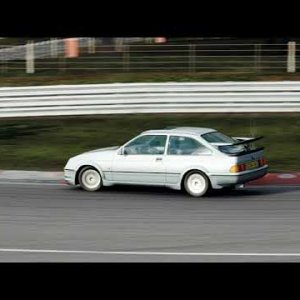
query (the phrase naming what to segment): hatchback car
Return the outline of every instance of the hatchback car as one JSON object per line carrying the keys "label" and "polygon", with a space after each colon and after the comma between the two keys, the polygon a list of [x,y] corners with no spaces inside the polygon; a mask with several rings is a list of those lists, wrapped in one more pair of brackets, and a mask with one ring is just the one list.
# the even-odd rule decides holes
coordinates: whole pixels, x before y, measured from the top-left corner
{"label": "hatchback car", "polygon": [[264,154],[264,149],[255,147],[254,142],[261,138],[229,137],[213,129],[190,127],[177,127],[158,130],[152,130],[146,131],[135,137],[123,145],[90,151],[73,157],[69,159],[64,169],[65,181],[71,185],[78,185],[87,191],[97,191],[103,186],[121,184],[163,186],[178,190],[183,189],[192,196],[197,197],[203,196],[210,188],[217,189],[236,186],[261,177],[267,173],[268,166]]}

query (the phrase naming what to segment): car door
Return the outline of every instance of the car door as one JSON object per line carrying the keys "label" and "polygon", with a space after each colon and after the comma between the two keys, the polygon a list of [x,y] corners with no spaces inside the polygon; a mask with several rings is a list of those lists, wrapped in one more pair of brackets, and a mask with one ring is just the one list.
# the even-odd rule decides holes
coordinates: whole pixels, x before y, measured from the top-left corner
{"label": "car door", "polygon": [[115,183],[144,184],[165,185],[165,167],[163,159],[166,145],[167,135],[142,135],[127,144],[123,148],[114,158],[112,166],[112,178]]}
{"label": "car door", "polygon": [[209,164],[212,164],[212,151],[206,147],[201,143],[197,140],[191,137],[183,136],[172,136],[172,134],[169,138],[168,145],[165,158],[164,160],[166,168],[166,184],[177,184],[181,178],[184,171],[190,168],[207,168]]}

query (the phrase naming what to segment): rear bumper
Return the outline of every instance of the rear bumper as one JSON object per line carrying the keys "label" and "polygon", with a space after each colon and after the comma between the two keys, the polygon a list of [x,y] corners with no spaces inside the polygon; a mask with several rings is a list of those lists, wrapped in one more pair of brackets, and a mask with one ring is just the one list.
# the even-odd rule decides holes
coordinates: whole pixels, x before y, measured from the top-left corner
{"label": "rear bumper", "polygon": [[265,166],[261,168],[260,169],[251,171],[244,174],[238,174],[218,175],[213,175],[211,176],[213,188],[215,186],[216,188],[221,187],[230,186],[238,184],[243,184],[250,181],[260,178],[267,174],[268,168],[268,166]]}

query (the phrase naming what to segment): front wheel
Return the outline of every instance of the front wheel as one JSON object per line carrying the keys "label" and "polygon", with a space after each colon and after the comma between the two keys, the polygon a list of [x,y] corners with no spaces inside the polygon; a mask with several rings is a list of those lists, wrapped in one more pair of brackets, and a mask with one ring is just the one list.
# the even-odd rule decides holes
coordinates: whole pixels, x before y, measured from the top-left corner
{"label": "front wheel", "polygon": [[91,167],[85,167],[80,171],[78,179],[79,179],[79,183],[82,188],[87,191],[95,191],[99,190],[102,185],[102,181],[101,176],[98,171]]}
{"label": "front wheel", "polygon": [[207,177],[203,173],[195,171],[192,171],[186,175],[184,181],[184,187],[187,193],[192,196],[195,197],[200,197],[204,195],[207,191],[209,187],[209,181]]}

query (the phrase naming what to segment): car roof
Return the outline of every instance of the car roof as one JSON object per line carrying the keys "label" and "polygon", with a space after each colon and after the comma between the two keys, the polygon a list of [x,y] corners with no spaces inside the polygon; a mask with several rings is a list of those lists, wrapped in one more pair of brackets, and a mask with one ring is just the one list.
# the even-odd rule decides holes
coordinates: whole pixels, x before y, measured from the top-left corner
{"label": "car roof", "polygon": [[177,134],[175,133],[186,134],[196,135],[198,136],[207,133],[217,131],[214,129],[209,128],[191,127],[168,127],[164,129],[150,130],[142,132],[142,134]]}

